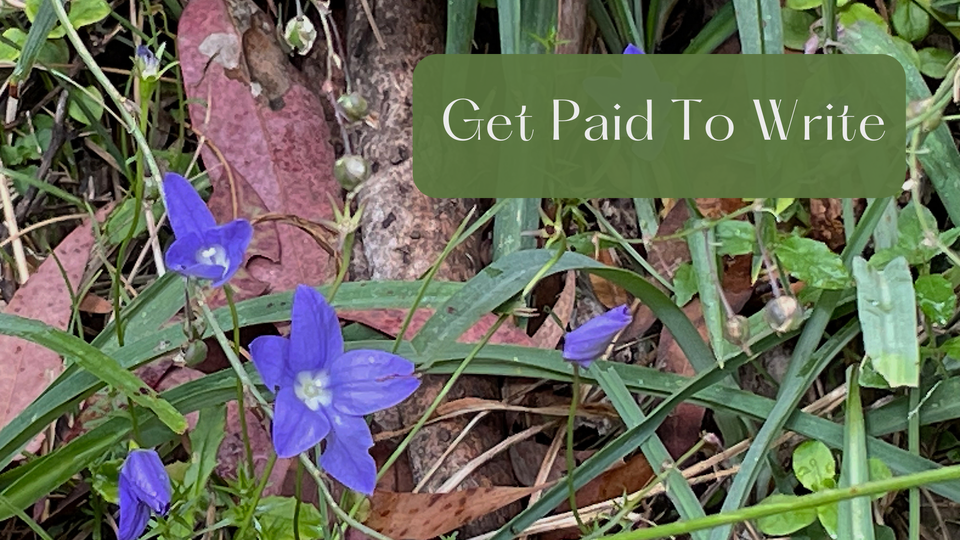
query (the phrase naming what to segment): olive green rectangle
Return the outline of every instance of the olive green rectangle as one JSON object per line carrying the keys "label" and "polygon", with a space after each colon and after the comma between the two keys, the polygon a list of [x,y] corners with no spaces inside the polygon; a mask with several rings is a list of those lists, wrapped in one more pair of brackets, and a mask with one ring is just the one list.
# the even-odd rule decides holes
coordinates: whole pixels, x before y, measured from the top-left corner
{"label": "olive green rectangle", "polygon": [[[835,55],[433,55],[422,60],[415,69],[413,91],[413,176],[418,189],[431,197],[884,197],[899,192],[905,176],[905,74],[895,59],[882,55]],[[781,130],[774,121],[774,107],[779,113]]]}

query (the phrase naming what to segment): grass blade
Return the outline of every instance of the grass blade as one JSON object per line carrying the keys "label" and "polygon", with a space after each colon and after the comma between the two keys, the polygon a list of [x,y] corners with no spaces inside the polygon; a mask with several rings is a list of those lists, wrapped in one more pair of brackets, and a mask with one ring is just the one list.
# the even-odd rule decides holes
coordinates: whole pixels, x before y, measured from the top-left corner
{"label": "grass blade", "polygon": [[520,0],[498,0],[497,4],[501,49],[501,54],[518,54],[520,50],[521,16],[521,5]]}
{"label": "grass blade", "polygon": [[536,247],[536,239],[532,236],[525,236],[521,233],[537,230],[540,220],[539,210],[540,206],[540,199],[530,198],[512,198],[504,200],[505,205],[495,218],[493,236],[493,261],[498,260],[505,256],[518,251]]}
{"label": "grass blade", "polygon": [[[840,488],[849,488],[870,482],[863,413],[858,380],[859,372],[856,366],[850,366],[847,371],[847,381],[848,389],[842,470],[840,481]],[[853,538],[865,540],[875,540],[870,497],[859,497],[842,501],[839,509],[838,534],[839,538]]]}
{"label": "grass blade", "polygon": [[728,1],[700,31],[683,52],[683,54],[708,54],[712,52],[737,31],[737,21],[733,1]]}
{"label": "grass blade", "polygon": [[478,0],[447,0],[447,28],[445,54],[469,54],[471,51],[476,22],[478,4]]}

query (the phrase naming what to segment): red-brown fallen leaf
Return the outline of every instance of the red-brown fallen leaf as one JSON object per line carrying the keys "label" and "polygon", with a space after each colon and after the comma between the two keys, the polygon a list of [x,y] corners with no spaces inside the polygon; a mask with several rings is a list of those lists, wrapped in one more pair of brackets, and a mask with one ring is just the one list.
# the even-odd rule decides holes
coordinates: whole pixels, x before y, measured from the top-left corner
{"label": "red-brown fallen leaf", "polygon": [[[338,316],[342,319],[360,323],[394,337],[398,334],[409,310],[399,309],[378,309],[376,310],[346,310],[338,311]],[[517,327],[504,324],[490,338],[490,343],[497,344],[508,344],[534,347],[532,339],[524,331]],[[491,314],[486,314],[457,340],[462,343],[474,343],[479,341],[496,321],[497,317]],[[405,339],[412,339],[432,315],[434,311],[432,308],[419,308],[414,315],[405,333]]]}
{"label": "red-brown fallen leaf", "polygon": [[[61,330],[66,330],[72,313],[72,302],[70,291],[78,289],[95,241],[90,221],[85,221],[66,237],[54,250],[56,257],[50,256],[15,294],[5,309],[5,313],[38,320]],[[63,368],[60,356],[44,347],[18,338],[0,335],[0,351],[4,351],[3,367],[0,371],[0,429],[4,426],[46,389],[49,384],[60,374]],[[27,452],[36,452],[43,438],[39,436],[27,446]],[[105,218],[110,208],[103,208],[95,215],[98,221]],[[63,278],[65,273],[69,282],[69,289]],[[64,269],[62,274],[57,259]]]}
{"label": "red-brown fallen leaf", "polygon": [[[576,502],[579,509],[604,501],[620,497],[625,493],[633,493],[641,489],[648,484],[655,475],[651,466],[643,454],[636,454],[625,463],[608,470],[588,483],[576,492]],[[543,533],[541,540],[571,540],[581,538],[581,532],[575,527]],[[565,501],[558,509],[565,512],[570,510],[569,503]]]}
{"label": "red-brown fallen leaf", "polygon": [[103,298],[93,293],[87,293],[81,301],[78,309],[83,312],[94,314],[104,314],[111,313],[113,308],[110,302]]}
{"label": "red-brown fallen leaf", "polygon": [[478,518],[495,511],[544,487],[544,486],[526,488],[504,487],[483,487],[445,493],[400,493],[376,491],[371,499],[371,511],[364,524],[390,538],[398,540],[428,540],[450,532]]}
{"label": "red-brown fallen leaf", "polygon": [[[290,214],[314,222],[332,218],[328,194],[339,198],[340,188],[332,174],[334,155],[320,99],[310,92],[275,41],[275,30],[269,19],[249,0],[226,3],[222,0],[190,0],[179,21],[177,45],[193,126],[213,144],[202,149],[202,156],[215,190],[210,206],[219,221],[240,217],[251,218],[264,212]],[[255,227],[255,238],[244,269],[250,274],[238,274],[232,282],[241,299],[267,291],[289,290],[301,283],[312,285],[320,283],[332,273],[327,255],[307,234],[293,227],[274,223],[261,223]],[[212,149],[217,148],[227,168]]]}

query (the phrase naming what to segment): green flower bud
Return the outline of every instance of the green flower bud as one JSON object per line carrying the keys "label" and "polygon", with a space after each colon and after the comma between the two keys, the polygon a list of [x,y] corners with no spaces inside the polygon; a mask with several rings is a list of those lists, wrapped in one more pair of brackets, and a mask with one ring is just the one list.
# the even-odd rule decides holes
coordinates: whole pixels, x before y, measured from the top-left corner
{"label": "green flower bud", "polygon": [[371,174],[370,166],[367,160],[358,155],[349,154],[343,156],[336,161],[334,168],[334,173],[335,177],[342,187],[348,191],[353,191],[365,181]]}
{"label": "green flower bud", "polygon": [[317,32],[312,22],[306,17],[302,15],[289,20],[284,29],[284,38],[291,48],[301,55],[306,55],[311,49],[317,37]]}
{"label": "green flower bud", "polygon": [[355,91],[351,93],[342,95],[338,100],[338,103],[346,117],[352,122],[356,122],[361,120],[367,116],[368,112],[368,106],[367,102],[363,96]]}
{"label": "green flower bud", "polygon": [[785,333],[795,329],[798,324],[802,319],[803,312],[797,300],[791,296],[784,295],[772,299],[765,306],[763,312],[764,319],[773,330],[779,334]]}
{"label": "green flower bud", "polygon": [[208,352],[208,348],[204,341],[200,340],[194,340],[189,343],[183,353],[184,360],[187,366],[194,366],[199,364],[205,360]]}

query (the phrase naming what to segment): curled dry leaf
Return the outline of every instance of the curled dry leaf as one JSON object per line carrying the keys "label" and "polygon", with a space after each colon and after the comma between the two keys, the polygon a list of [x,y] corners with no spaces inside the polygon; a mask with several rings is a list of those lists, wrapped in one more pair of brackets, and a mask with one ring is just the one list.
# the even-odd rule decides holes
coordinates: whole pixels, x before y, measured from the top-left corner
{"label": "curled dry leaf", "polygon": [[[47,258],[38,269],[16,293],[4,310],[5,313],[38,320],[61,330],[66,330],[72,313],[71,291],[78,290],[95,241],[89,219],[71,232],[54,250],[54,255]],[[0,429],[4,426],[46,389],[49,385],[63,370],[61,358],[55,353],[39,345],[6,335],[0,335],[0,349],[3,353],[4,368],[0,370]],[[26,447],[27,452],[37,452],[43,439],[41,434]],[[96,218],[99,222],[106,217],[109,207],[96,213]],[[58,264],[58,259],[63,268],[63,274]],[[69,284],[62,278],[66,274]]]}
{"label": "curled dry leaf", "polygon": [[568,271],[565,276],[564,287],[552,309],[550,314],[536,332],[532,339],[534,346],[538,348],[551,349],[556,347],[563,335],[572,315],[576,293],[576,272]]}
{"label": "curled dry leaf", "polygon": [[504,487],[483,487],[445,493],[399,493],[376,491],[371,499],[371,511],[364,524],[390,538],[398,540],[429,540],[445,534],[548,486],[539,486],[526,488]]}
{"label": "curled dry leaf", "polygon": [[[633,299],[632,295],[618,285],[604,278],[589,273],[589,278],[595,294],[600,303],[609,309],[625,304],[629,305]],[[598,248],[593,253],[592,258],[608,266],[620,268],[620,262],[615,250],[611,248],[602,249]],[[599,239],[595,237],[594,243],[599,242]]]}

